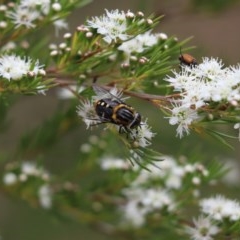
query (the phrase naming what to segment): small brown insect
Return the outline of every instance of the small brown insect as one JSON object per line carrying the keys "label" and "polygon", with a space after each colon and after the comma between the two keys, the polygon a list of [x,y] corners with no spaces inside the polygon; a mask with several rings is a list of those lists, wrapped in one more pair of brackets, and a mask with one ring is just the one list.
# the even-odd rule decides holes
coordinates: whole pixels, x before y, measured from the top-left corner
{"label": "small brown insect", "polygon": [[179,58],[180,62],[180,65],[186,65],[190,67],[196,67],[194,66],[198,65],[197,61],[194,57],[189,54],[182,54],[181,49],[180,47],[180,54]]}

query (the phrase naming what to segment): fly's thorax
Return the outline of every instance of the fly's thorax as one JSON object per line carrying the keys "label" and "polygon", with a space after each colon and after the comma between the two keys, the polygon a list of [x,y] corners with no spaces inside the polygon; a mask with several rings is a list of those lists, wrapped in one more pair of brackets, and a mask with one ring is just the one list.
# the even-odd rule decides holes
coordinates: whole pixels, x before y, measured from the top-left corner
{"label": "fly's thorax", "polygon": [[135,111],[136,110],[132,107],[119,100],[110,98],[105,98],[97,101],[96,101],[94,105],[96,113],[102,122],[107,123],[107,122],[116,124],[117,125],[132,129],[137,127],[140,126],[141,120],[141,115]]}

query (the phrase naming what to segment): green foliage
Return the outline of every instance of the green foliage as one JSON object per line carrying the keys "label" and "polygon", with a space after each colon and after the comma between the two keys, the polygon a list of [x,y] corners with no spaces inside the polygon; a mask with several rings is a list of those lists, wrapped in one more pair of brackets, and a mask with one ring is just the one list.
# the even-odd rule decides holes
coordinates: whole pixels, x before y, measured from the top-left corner
{"label": "green foliage", "polygon": [[27,156],[33,152],[35,156],[45,151],[52,147],[55,143],[67,133],[79,124],[76,115],[75,103],[66,110],[64,111],[57,109],[55,114],[48,120],[47,120],[40,126],[33,130],[28,132],[22,136],[17,152],[17,156],[22,156],[23,158]]}

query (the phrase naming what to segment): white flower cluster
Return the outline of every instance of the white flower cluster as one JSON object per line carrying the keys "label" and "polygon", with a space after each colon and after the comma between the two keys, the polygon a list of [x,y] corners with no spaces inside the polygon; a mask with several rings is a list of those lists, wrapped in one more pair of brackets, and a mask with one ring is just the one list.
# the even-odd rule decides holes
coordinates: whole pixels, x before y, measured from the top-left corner
{"label": "white flower cluster", "polygon": [[[107,43],[109,44],[113,42],[117,42],[118,40],[125,41],[134,36],[132,36],[128,34],[128,30],[129,26],[128,25],[129,19],[133,19],[137,17],[139,18],[139,24],[145,21],[142,16],[144,16],[142,12],[137,13],[137,15],[129,11],[125,13],[124,11],[120,11],[117,9],[111,11],[105,10],[106,14],[103,15],[99,17],[94,17],[90,20],[87,21],[87,23],[86,27],[96,29],[97,33],[103,36],[103,40]],[[150,25],[152,24],[152,20],[147,18],[146,22]]]}
{"label": "white flower cluster", "polygon": [[227,220],[232,222],[240,220],[240,204],[238,201],[225,198],[224,196],[218,195],[217,196],[209,198],[203,199],[200,201],[201,212],[210,217],[210,218],[220,222]]}
{"label": "white flower cluster", "polygon": [[128,60],[133,53],[140,53],[149,48],[157,44],[158,44],[159,40],[165,40],[167,39],[167,35],[163,33],[153,34],[152,33],[148,31],[148,32],[138,35],[130,40],[122,43],[118,48],[118,50],[123,51],[126,55]]}
{"label": "white flower cluster", "polygon": [[[62,42],[58,44],[53,44],[53,43],[49,45],[50,52],[50,56],[54,57],[60,55],[65,54],[63,53],[67,53],[71,51],[71,48],[67,42]],[[72,37],[72,34],[70,33],[65,33],[64,35],[64,39],[68,39]],[[66,36],[68,37],[65,37]]]}
{"label": "white flower cluster", "polygon": [[152,164],[147,165],[146,168],[149,170],[141,169],[141,170],[135,180],[130,184],[133,186],[138,186],[148,182],[152,180],[161,180],[164,187],[169,190],[174,190],[181,189],[183,182],[185,178],[190,179],[191,183],[196,186],[200,184],[202,179],[203,179],[209,175],[209,172],[202,164],[198,163],[179,164],[177,160],[169,156],[161,156],[161,160],[154,162],[154,165]]}
{"label": "white flower cluster", "polygon": [[211,103],[228,103],[233,106],[237,105],[240,98],[240,66],[232,67],[223,67],[222,61],[214,58],[203,58],[203,62],[196,66],[192,67],[183,65],[180,72],[173,71],[173,77],[168,76],[165,80],[169,82],[176,92],[179,92],[179,99],[173,104],[172,115],[169,120],[170,124],[173,125],[178,124],[177,135],[182,137],[184,133],[189,133],[189,126],[195,121],[200,119],[199,111],[209,107]]}
{"label": "white flower cluster", "polygon": [[14,55],[2,55],[0,58],[0,77],[1,77],[10,81],[11,80],[15,80],[17,81],[26,76],[30,76],[33,77],[38,75],[42,75],[42,76],[46,74],[44,68],[43,70],[43,65],[39,65],[39,61],[38,60],[34,62],[31,58],[22,58],[13,54]]}
{"label": "white flower cluster", "polygon": [[38,190],[38,196],[40,205],[45,209],[48,209],[52,207],[52,191],[51,187],[47,184],[45,184],[41,186]]}
{"label": "white flower cluster", "polygon": [[[103,99],[111,99],[115,101],[119,101],[119,105],[120,103],[122,104],[124,99],[126,99],[127,98],[122,98],[122,92],[119,92],[116,88],[112,88],[109,92],[99,87],[98,88],[94,88],[94,92],[95,91],[97,95],[93,96],[91,100],[88,100],[82,101],[77,111],[79,116],[82,117],[83,120],[87,126],[87,128],[103,123],[114,123],[109,120],[110,119],[101,118],[101,117],[97,115],[95,108],[95,104],[98,100]],[[146,147],[150,145],[151,143],[151,139],[156,135],[152,132],[150,127],[148,126],[146,120],[145,122],[141,122],[139,127],[132,129],[128,128],[128,132],[125,133],[128,135],[129,140],[133,141],[135,147]],[[121,128],[121,124],[110,124],[116,126],[118,130]]]}
{"label": "white flower cluster", "polygon": [[88,25],[86,26],[88,27],[96,29],[99,34],[104,36],[104,41],[108,43],[111,43],[112,41],[116,42],[118,40],[116,39],[127,40],[129,37],[127,33],[126,34],[127,28],[127,20],[126,15],[123,11],[115,10],[111,11],[105,10],[106,14],[100,17],[95,17],[90,20],[87,21]]}
{"label": "white flower cluster", "polygon": [[100,164],[102,169],[104,170],[121,169],[125,169],[125,170],[130,168],[131,166],[129,162],[123,159],[119,158],[107,157],[105,157],[101,159]]}
{"label": "white flower cluster", "polygon": [[[41,20],[51,12],[58,12],[62,10],[62,7],[60,3],[56,1],[52,2],[50,1],[52,0],[40,0],[36,1],[32,0],[22,0],[17,4],[12,3],[11,7],[7,6],[5,7],[6,17],[11,19],[16,28],[23,26],[28,28],[32,28],[36,27],[36,21],[37,21]],[[7,20],[6,22],[5,27],[7,27]]]}
{"label": "white flower cluster", "polygon": [[[50,177],[49,173],[41,167],[37,165],[33,162],[23,162],[20,164],[11,164],[7,166],[7,168],[6,172],[3,176],[3,183],[7,186],[11,186],[30,183],[35,180],[38,181],[40,186],[37,190],[38,195],[40,204],[43,208],[47,209],[51,207],[52,205],[52,193],[51,189],[49,185]],[[34,185],[35,189],[36,185]]]}
{"label": "white flower cluster", "polygon": [[[196,197],[197,186],[200,185],[202,180],[209,175],[208,170],[201,164],[197,163],[184,165],[185,164],[179,164],[176,159],[168,156],[163,156],[161,161],[155,162],[156,165],[150,164],[145,167],[149,170],[143,169],[139,169],[137,165],[134,170],[139,172],[135,179],[130,182],[129,187],[123,190],[123,194],[127,200],[126,204],[121,209],[123,216],[123,221],[127,224],[131,224],[132,226],[139,227],[145,223],[147,214],[152,213],[156,213],[156,211],[161,215],[161,209],[170,213],[176,210],[177,206],[175,195],[185,185],[184,181],[186,181],[188,186],[192,185],[193,193]],[[149,184],[155,185],[158,187],[149,187]]]}
{"label": "white flower cluster", "polygon": [[221,232],[221,227],[222,227],[228,230],[235,225],[233,224],[240,221],[240,204],[238,201],[225,198],[224,196],[219,195],[209,198],[202,199],[200,202],[200,208],[201,214],[198,219],[193,219],[194,227],[186,227],[186,232],[190,235],[192,240],[201,240],[203,239],[212,240],[214,236]]}
{"label": "white flower cluster", "polygon": [[162,209],[170,213],[175,210],[175,203],[173,195],[168,191],[164,189],[160,188],[149,188],[145,189],[141,188],[130,188],[123,190],[123,195],[127,198],[127,202],[124,206],[120,208],[121,213],[123,216],[123,226],[129,226],[129,223],[133,227],[141,227],[145,223],[147,214],[152,213],[161,212]]}
{"label": "white flower cluster", "polygon": [[194,226],[192,227],[186,227],[186,233],[190,236],[192,240],[211,240],[215,239],[212,237],[216,235],[219,233],[220,229],[218,226],[217,227],[210,218],[202,216],[201,216],[197,219],[193,219],[193,222]]}

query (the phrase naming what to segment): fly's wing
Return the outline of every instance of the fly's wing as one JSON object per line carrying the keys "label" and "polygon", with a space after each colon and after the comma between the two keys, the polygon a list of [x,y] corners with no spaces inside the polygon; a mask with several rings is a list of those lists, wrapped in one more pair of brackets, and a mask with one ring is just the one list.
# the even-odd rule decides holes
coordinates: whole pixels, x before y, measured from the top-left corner
{"label": "fly's wing", "polygon": [[92,87],[97,96],[102,99],[103,98],[110,98],[111,96],[107,90],[98,85],[94,84],[93,83]]}
{"label": "fly's wing", "polygon": [[96,94],[95,100],[103,99],[105,98],[109,98],[113,100],[115,100],[120,103],[124,103],[124,101],[122,101],[126,99],[125,97],[123,100],[122,96],[122,92],[120,91],[116,88],[115,87],[111,89],[108,91],[102,87],[98,85],[95,84],[92,86],[94,91]]}

